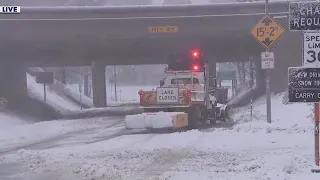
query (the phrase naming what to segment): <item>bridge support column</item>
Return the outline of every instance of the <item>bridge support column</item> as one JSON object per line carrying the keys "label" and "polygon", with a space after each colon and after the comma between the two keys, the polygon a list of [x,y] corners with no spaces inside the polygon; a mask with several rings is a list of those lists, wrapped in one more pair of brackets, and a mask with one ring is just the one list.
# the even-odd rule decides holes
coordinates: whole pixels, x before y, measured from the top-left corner
{"label": "bridge support column", "polygon": [[106,87],[105,68],[105,64],[101,63],[103,62],[93,61],[92,64],[92,79],[93,97],[93,103],[94,107],[105,107],[107,106],[106,93]]}
{"label": "bridge support column", "polygon": [[7,108],[13,108],[17,106],[20,104],[28,98],[27,83],[26,75],[27,67],[25,64],[21,63],[13,63],[5,62],[0,64],[0,97],[5,97],[8,102],[7,106],[9,107]]}

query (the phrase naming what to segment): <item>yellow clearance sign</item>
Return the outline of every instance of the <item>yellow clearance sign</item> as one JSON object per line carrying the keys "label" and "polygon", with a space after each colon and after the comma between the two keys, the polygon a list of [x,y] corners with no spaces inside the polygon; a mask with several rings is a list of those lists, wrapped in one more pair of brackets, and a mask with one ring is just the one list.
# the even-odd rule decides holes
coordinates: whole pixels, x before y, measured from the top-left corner
{"label": "yellow clearance sign", "polygon": [[272,44],[278,40],[278,39],[284,32],[285,31],[283,27],[277,23],[274,19],[267,15],[265,15],[253,28],[251,31],[251,34],[259,43],[260,41],[261,45],[268,49],[269,48],[270,48]]}
{"label": "yellow clearance sign", "polygon": [[149,34],[150,33],[174,33],[178,32],[178,26],[154,26],[152,27],[148,27]]}

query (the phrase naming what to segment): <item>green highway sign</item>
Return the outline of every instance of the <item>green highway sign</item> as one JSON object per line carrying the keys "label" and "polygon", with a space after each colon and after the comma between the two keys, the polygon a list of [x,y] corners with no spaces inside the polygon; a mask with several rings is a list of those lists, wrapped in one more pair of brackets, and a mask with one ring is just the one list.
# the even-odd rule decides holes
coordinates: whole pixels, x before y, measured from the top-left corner
{"label": "green highway sign", "polygon": [[218,71],[217,72],[217,79],[222,80],[236,80],[236,71],[234,70],[228,70],[220,71],[222,70]]}

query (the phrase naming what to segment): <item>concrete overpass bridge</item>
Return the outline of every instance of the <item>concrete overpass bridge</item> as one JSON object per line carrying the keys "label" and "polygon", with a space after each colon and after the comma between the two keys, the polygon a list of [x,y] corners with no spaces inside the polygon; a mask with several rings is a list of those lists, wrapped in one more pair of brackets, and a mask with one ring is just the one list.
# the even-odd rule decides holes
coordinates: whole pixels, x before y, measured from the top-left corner
{"label": "concrete overpass bridge", "polygon": [[[212,64],[216,62],[246,60],[253,55],[259,63],[262,48],[249,33],[251,29],[264,14],[264,3],[233,3],[229,4],[191,5],[169,6],[112,7],[72,7],[22,8],[20,15],[0,15],[0,22],[1,26],[0,41],[1,64],[15,67],[19,64],[25,64],[29,66],[44,66],[85,65],[93,65],[93,78],[93,82],[96,86],[95,94],[100,94],[93,99],[103,99],[105,81],[103,77],[105,65],[166,64],[166,57],[169,53],[196,48],[201,49]],[[285,90],[286,82],[287,67],[297,65],[301,62],[301,33],[286,33],[275,46],[276,66],[273,83],[274,91]],[[271,15],[284,27],[288,30],[288,2],[272,2],[269,7]],[[147,32],[149,26],[165,26],[178,26],[178,31],[174,33],[156,34]],[[101,102],[99,107],[105,103]]]}
{"label": "concrete overpass bridge", "polygon": [[[36,63],[41,66],[50,64],[57,65],[68,63],[72,65],[90,65],[92,60],[102,60],[111,65],[138,64],[154,64],[165,63],[162,55],[186,48],[201,47],[209,55],[215,56],[221,61],[229,61],[246,55],[253,51],[261,50],[257,43],[249,34],[250,30],[264,14],[264,3],[240,3],[235,4],[168,6],[124,7],[111,8],[107,7],[37,8],[22,8],[20,15],[1,15],[1,31],[0,38],[6,40],[0,42],[2,56],[8,57],[9,61],[21,61],[21,56],[26,61]],[[150,34],[147,28],[151,26],[163,26],[165,25],[179,26],[178,32],[169,34]],[[273,3],[270,8],[273,15],[279,17],[285,15],[288,7],[287,3]],[[281,20],[283,25],[287,24],[285,19]],[[13,53],[18,49],[20,53]]]}

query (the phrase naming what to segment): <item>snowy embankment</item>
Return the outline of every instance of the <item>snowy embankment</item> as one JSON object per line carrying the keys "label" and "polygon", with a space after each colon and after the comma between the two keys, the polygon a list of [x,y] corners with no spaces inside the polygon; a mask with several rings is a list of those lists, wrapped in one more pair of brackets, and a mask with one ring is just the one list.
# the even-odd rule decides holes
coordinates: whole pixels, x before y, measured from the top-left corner
{"label": "snowy embankment", "polygon": [[[71,99],[79,103],[84,105],[84,106],[88,108],[92,108],[94,107],[93,103],[93,99],[89,97],[85,96],[81,93],[80,93],[79,89],[77,92],[76,88],[75,88],[71,85],[64,85],[65,87],[64,89],[67,96]],[[81,95],[81,99],[80,97]]]}
{"label": "snowy embankment", "polygon": [[[47,87],[47,96],[48,100],[48,104],[59,111],[62,109],[69,110],[81,110],[81,103],[83,106],[83,108],[93,108],[93,102],[92,98],[85,96],[80,93],[78,84],[66,85],[62,84],[61,82],[55,81],[55,83]],[[118,98],[116,102],[115,99],[114,90],[107,90],[107,105],[112,107],[112,106],[135,105],[139,104],[139,98],[138,91],[141,89],[151,89],[157,86],[147,86],[143,87],[135,86],[119,86],[117,89],[117,96]],[[29,91],[31,91],[31,97],[35,97],[38,99],[43,101],[44,94],[43,91],[43,84],[37,84],[34,77],[28,74],[28,81]]]}
{"label": "snowy embankment", "polygon": [[[78,110],[80,109],[80,106],[70,100],[67,99],[62,97],[55,92],[51,91],[47,86],[46,89],[46,103],[57,111],[62,112]],[[38,84],[33,76],[27,74],[28,90],[29,96],[33,98],[35,98],[41,101],[44,101],[44,89],[43,84]]]}
{"label": "snowy embankment", "polygon": [[186,132],[167,134],[152,134],[126,135],[95,143],[43,150],[26,150],[22,149],[1,159],[2,163],[16,163],[28,165],[28,171],[21,173],[20,177],[35,179],[40,177],[45,178],[69,179],[73,178],[82,179],[116,179],[120,180],[145,179],[192,180],[196,179],[233,180],[263,179],[282,180],[319,179],[320,174],[311,174],[310,170],[314,163],[313,154],[313,125],[311,116],[313,107],[303,103],[282,105],[282,95],[274,96],[272,103],[273,109],[272,124],[266,124],[265,105],[263,99],[255,102],[252,122],[249,117],[250,109],[246,107],[236,110],[235,119],[238,123],[233,127],[209,129],[204,131],[195,130]]}
{"label": "snowy embankment", "polygon": [[[46,88],[47,98],[47,104],[67,118],[87,118],[101,116],[114,116],[140,113],[140,112],[137,106],[139,101],[139,97],[138,92],[141,89],[153,89],[148,86],[142,87],[133,86],[123,87],[118,87],[118,102],[113,101],[109,96],[108,105],[112,107],[102,108],[90,108],[81,110],[81,105],[78,103],[80,102],[85,105],[85,107],[92,107],[93,105],[92,99],[83,95],[81,97],[81,102],[80,99],[80,93],[78,89],[76,89],[80,87],[74,85],[70,85],[66,86],[56,81],[52,86]],[[37,84],[35,78],[27,73],[28,87],[28,92],[30,97],[38,99],[40,101],[44,101],[44,95],[43,84]]]}
{"label": "snowy embankment", "polygon": [[[93,102],[92,98],[82,95],[78,89],[73,89],[70,85],[66,85],[56,80],[55,79],[54,83],[49,86],[49,88],[52,92],[53,91],[65,99],[66,99],[76,104],[80,107],[82,106],[84,108],[93,108]],[[81,99],[80,97],[81,95]]]}
{"label": "snowy embankment", "polygon": [[[75,104],[79,106],[79,109],[81,105],[85,108],[91,108],[93,107],[93,103],[92,98],[87,97],[82,95],[81,100],[80,102],[80,95],[79,88],[73,88],[60,82],[61,81],[54,80],[54,83],[49,85],[48,86],[47,90],[48,88],[51,92],[53,91],[60,96],[68,101],[70,101]],[[29,68],[28,78],[34,78],[36,72],[43,72],[45,71],[41,68],[37,67],[32,67],[34,68]],[[33,83],[29,85],[31,86],[35,84]]]}

